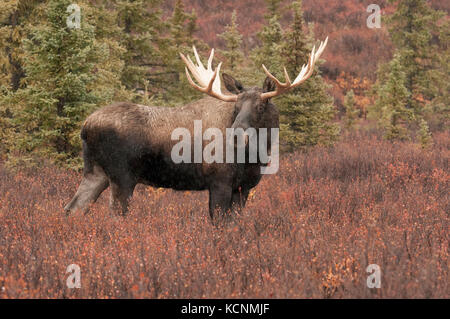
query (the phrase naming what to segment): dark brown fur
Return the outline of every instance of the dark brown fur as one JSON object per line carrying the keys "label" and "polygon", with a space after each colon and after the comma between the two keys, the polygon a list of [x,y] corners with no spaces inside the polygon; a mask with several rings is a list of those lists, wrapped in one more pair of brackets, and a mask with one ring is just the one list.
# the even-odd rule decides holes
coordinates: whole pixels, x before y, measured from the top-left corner
{"label": "dark brown fur", "polygon": [[[220,128],[225,139],[225,129],[231,127],[278,128],[278,112],[275,106],[268,101],[261,101],[260,97],[261,89],[254,88],[247,90],[243,89],[239,82],[224,73],[224,82],[229,91],[239,93],[239,97],[237,103],[227,103],[208,97],[187,105],[174,108],[145,106],[129,103],[115,103],[100,109],[89,116],[83,126],[81,133],[83,143],[84,177],[73,199],[65,208],[66,213],[79,208],[87,211],[88,204],[94,202],[107,187],[111,186],[111,207],[126,214],[128,202],[137,183],[180,190],[209,190],[209,210],[213,220],[216,211],[225,212],[234,206],[239,208],[244,206],[250,189],[256,186],[261,179],[260,164],[181,163],[176,165],[171,158],[171,149],[179,140],[171,140],[172,131],[178,127],[188,128],[193,139],[194,120],[201,120],[203,132],[208,128]],[[274,84],[266,80],[263,90],[271,90]],[[203,141],[203,147],[208,143]],[[268,145],[270,146],[270,135]]]}

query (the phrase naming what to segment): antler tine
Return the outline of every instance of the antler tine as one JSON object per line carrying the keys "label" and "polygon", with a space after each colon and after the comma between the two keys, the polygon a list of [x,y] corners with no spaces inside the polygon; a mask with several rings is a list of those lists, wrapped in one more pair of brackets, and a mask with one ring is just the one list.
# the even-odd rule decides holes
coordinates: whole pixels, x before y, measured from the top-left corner
{"label": "antler tine", "polygon": [[219,69],[216,68],[207,87],[205,91],[205,93],[208,93],[209,94],[213,92],[213,86],[216,78],[217,72],[218,74],[217,70]]}
{"label": "antler tine", "polygon": [[202,69],[202,70],[206,70],[203,64],[200,59],[197,51],[194,45],[193,48],[194,53],[197,63],[198,67]]}
{"label": "antler tine", "polygon": [[193,87],[200,91],[204,93],[208,93],[208,94],[212,92],[212,89],[215,78],[216,80],[217,69],[215,70],[211,79],[208,84],[206,88],[201,87],[195,83],[192,79],[190,75],[187,67],[185,67],[185,71],[189,82]]}
{"label": "antler tine", "polygon": [[315,50],[315,46],[313,46],[313,48],[310,54],[310,58],[308,60],[307,64],[302,66],[302,70],[301,71],[294,81],[294,85],[296,86],[300,84],[309,77],[312,73],[314,69],[314,65],[316,60],[315,57],[316,55]]}
{"label": "antler tine", "polygon": [[203,91],[203,88],[202,88],[195,83],[192,79],[190,75],[187,67],[185,67],[185,70],[188,81],[193,87],[200,91]]}
{"label": "antler tine", "polygon": [[[189,83],[196,89],[211,96],[224,101],[229,102],[237,101],[237,95],[226,95],[222,94],[221,89],[221,84],[220,77],[216,76],[220,73],[222,63],[221,62],[213,72],[212,63],[214,55],[214,49],[212,49],[207,63],[207,67],[206,69],[201,61],[195,46],[193,46],[194,54],[198,65],[195,65],[188,55],[187,59],[181,52],[180,55],[186,66],[185,69],[187,78]],[[190,71],[196,80],[200,85],[196,84],[193,80],[189,72]]]}
{"label": "antler tine", "polygon": [[311,76],[314,70],[315,58],[315,46],[314,46],[310,55],[310,57],[307,64],[305,68],[303,68],[303,66],[301,71],[297,77],[294,82],[293,87],[295,87],[302,83],[308,78]]}
{"label": "antler tine", "polygon": [[197,68],[191,59],[189,55],[187,58],[182,54],[180,53],[181,56],[183,60],[187,66],[194,76],[195,79],[202,85],[206,85],[202,79],[202,78]]}
{"label": "antler tine", "polygon": [[291,81],[287,71],[285,67],[283,66],[285,78],[286,79],[286,83],[289,87],[291,85]]}
{"label": "antler tine", "polygon": [[304,78],[304,76],[308,70],[308,66],[309,64],[303,65],[302,68],[298,76],[295,78],[294,83],[297,83],[303,76]]}
{"label": "antler tine", "polygon": [[208,69],[212,69],[212,63],[214,56],[214,48],[212,48],[210,54],[210,56],[208,60]]}
{"label": "antler tine", "polygon": [[263,69],[268,77],[272,79],[276,84],[277,87],[281,87],[285,86],[285,83],[280,82],[279,80],[268,71],[264,64],[262,64]]}
{"label": "antler tine", "polygon": [[314,46],[312,50],[307,64],[302,66],[301,70],[293,82],[292,83],[290,79],[287,71],[285,67],[283,68],[286,81],[285,83],[282,83],[268,71],[264,65],[262,65],[264,70],[268,77],[272,79],[275,83],[276,87],[275,91],[267,92],[261,94],[261,99],[265,100],[279,95],[285,92],[290,89],[298,86],[308,79],[312,75],[314,71],[314,67],[316,62],[320,57],[324,50],[328,42],[328,36],[320,45],[318,49]]}
{"label": "antler tine", "polygon": [[[221,92],[221,82],[220,77],[216,77],[214,82],[213,85],[213,90],[216,92]],[[222,63],[221,61],[216,68],[217,74],[220,74],[220,71]]]}
{"label": "antler tine", "polygon": [[323,52],[328,42],[328,37],[327,37],[324,42],[322,42],[316,54],[318,55],[319,58],[320,56]]}

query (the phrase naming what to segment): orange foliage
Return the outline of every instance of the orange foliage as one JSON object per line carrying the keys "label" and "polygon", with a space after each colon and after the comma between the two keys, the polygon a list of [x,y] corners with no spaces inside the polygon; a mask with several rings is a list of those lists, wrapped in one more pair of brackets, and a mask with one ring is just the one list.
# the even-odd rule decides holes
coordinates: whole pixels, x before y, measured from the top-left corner
{"label": "orange foliage", "polygon": [[[346,136],[332,148],[318,147],[307,153],[297,153],[281,157],[279,174],[265,177],[252,193],[247,207],[232,223],[219,228],[213,227],[209,221],[206,192],[177,192],[169,190],[138,187],[132,200],[129,215],[124,218],[110,214],[108,210],[108,194],[104,194],[86,216],[77,213],[65,218],[62,208],[74,193],[81,175],[49,166],[33,171],[12,173],[0,164],[0,298],[294,298],[406,298],[448,298],[448,230],[450,137],[448,133],[435,133],[433,148],[425,151],[410,142],[388,143],[375,134],[357,132]],[[367,289],[365,268],[372,263],[378,264],[382,270],[381,289]],[[81,289],[66,288],[66,267],[74,263],[81,267]]]}
{"label": "orange foliage", "polygon": [[[336,86],[332,89],[339,91],[339,96],[344,96],[348,91],[353,90],[354,94],[355,102],[356,107],[360,109],[362,117],[366,118],[367,112],[367,106],[372,102],[367,95],[368,90],[370,89],[373,84],[367,77],[361,78],[353,76],[344,72],[342,72],[336,80]],[[338,106],[342,105],[343,97],[342,100],[338,100],[337,103]]]}

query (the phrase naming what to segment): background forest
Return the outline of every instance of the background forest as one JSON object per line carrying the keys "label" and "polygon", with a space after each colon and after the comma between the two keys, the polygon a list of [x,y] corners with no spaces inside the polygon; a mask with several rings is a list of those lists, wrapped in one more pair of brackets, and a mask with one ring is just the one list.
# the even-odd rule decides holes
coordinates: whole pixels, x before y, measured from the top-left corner
{"label": "background forest", "polygon": [[379,1],[382,15],[381,28],[368,28],[366,21],[371,13],[365,10],[370,1],[285,1],[276,0],[228,1],[179,0],[173,1],[148,0],[78,1],[81,19],[80,28],[69,28],[67,24],[69,0],[48,1],[30,0],[2,0],[0,20],[0,137],[2,141],[0,155],[9,165],[34,165],[43,158],[68,167],[79,168],[81,164],[79,131],[82,121],[94,110],[113,101],[133,101],[140,104],[170,106],[179,105],[202,97],[187,84],[178,52],[192,53],[191,45],[196,45],[206,56],[211,46],[220,49],[216,60],[224,62],[224,71],[229,72],[248,86],[261,85],[265,76],[261,66],[262,62],[278,76],[284,64],[292,75],[297,74],[313,46],[329,35],[330,42],[315,75],[302,86],[275,101],[281,112],[281,142],[284,151],[291,151],[318,144],[328,145],[336,141],[342,129],[351,129],[368,118],[382,130],[387,139],[413,139],[425,146],[431,142],[432,131],[448,128],[449,60],[449,31],[448,6],[440,1]]}

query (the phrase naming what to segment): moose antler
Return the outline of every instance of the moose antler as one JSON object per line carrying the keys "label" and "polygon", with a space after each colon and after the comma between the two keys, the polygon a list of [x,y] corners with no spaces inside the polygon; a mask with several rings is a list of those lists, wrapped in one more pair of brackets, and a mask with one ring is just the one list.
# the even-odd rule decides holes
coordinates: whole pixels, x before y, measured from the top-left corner
{"label": "moose antler", "polygon": [[[227,102],[233,102],[237,101],[237,95],[224,95],[221,91],[221,87],[220,76],[216,76],[220,73],[221,62],[213,72],[212,67],[212,62],[214,55],[214,49],[212,49],[208,62],[207,68],[205,68],[200,59],[195,46],[193,46],[193,50],[197,61],[197,66],[193,63],[189,56],[186,58],[181,52],[180,55],[182,59],[186,65],[185,69],[188,80],[191,85],[196,89],[213,97],[221,100]],[[200,86],[195,83],[190,76],[189,70],[200,85]]]}
{"label": "moose antler", "polygon": [[328,36],[325,41],[321,43],[317,51],[315,51],[315,47],[313,47],[309,60],[307,65],[303,65],[301,71],[292,83],[285,67],[284,68],[285,80],[287,81],[284,83],[280,82],[279,80],[268,71],[264,65],[262,65],[263,68],[268,77],[274,81],[276,85],[276,91],[266,92],[261,94],[261,99],[264,100],[277,96],[285,92],[290,89],[294,88],[298,86],[308,79],[312,74],[314,70],[314,66],[316,62],[320,56],[323,52],[326,46],[328,41]]}

